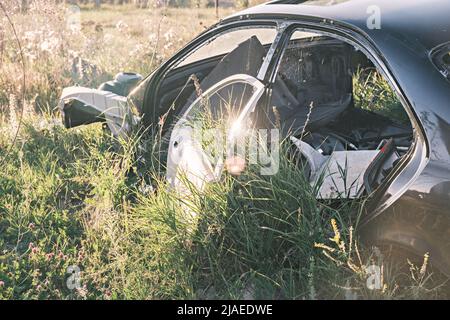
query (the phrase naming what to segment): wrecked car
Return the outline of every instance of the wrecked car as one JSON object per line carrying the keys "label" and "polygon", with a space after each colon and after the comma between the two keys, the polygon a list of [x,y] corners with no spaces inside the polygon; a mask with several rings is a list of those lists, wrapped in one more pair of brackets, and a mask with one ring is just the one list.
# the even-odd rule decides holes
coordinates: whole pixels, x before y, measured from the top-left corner
{"label": "wrecked car", "polygon": [[[206,30],[144,79],[135,74],[120,73],[115,80],[95,89],[72,87],[63,90],[60,106],[67,128],[99,121],[105,122],[116,136],[125,136],[136,123],[154,129],[164,120],[163,134],[168,137],[167,178],[174,187],[180,184],[179,174],[180,168],[197,187],[220,177],[224,162],[210,159],[196,139],[184,133],[190,120],[209,111],[213,118],[231,117],[240,124],[250,120],[258,128],[273,128],[279,123],[281,137],[289,139],[305,167],[305,174],[312,184],[322,181],[316,196],[321,199],[355,199],[367,196],[366,211],[363,216],[361,233],[368,243],[409,255],[422,256],[428,252],[433,266],[450,276],[450,112],[450,1],[438,0],[394,1],[353,0],[317,6],[314,1],[279,0],[260,5],[232,15]],[[381,19],[378,26],[368,23],[373,5],[379,10]],[[373,92],[370,82],[375,77],[384,89]],[[217,107],[226,101],[227,107]],[[382,100],[387,94],[390,100]]]}

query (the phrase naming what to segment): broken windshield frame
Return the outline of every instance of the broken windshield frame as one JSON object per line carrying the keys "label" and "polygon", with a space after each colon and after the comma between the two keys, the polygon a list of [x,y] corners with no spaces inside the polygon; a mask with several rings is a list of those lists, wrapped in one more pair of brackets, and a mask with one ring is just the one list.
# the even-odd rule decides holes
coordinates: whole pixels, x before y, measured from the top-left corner
{"label": "broken windshield frame", "polygon": [[277,29],[273,26],[250,26],[239,28],[231,29],[218,34],[211,38],[201,45],[193,50],[184,57],[174,68],[175,69],[200,61],[221,56],[226,54],[233,50],[234,45],[242,42],[242,39],[247,39],[252,36],[256,36],[263,46],[268,46],[272,44],[277,35]]}
{"label": "broken windshield frame", "polygon": [[[271,27],[276,28],[281,24],[278,21],[264,19],[263,20],[253,21],[236,21],[221,25],[217,24],[204,33],[195,38],[176,54],[166,62],[161,65],[157,70],[148,77],[142,81],[138,88],[137,87],[130,96],[131,100],[142,101],[142,105],[137,106],[142,112],[144,114],[143,121],[146,126],[150,126],[159,120],[152,117],[152,109],[156,108],[157,104],[157,94],[162,81],[169,71],[173,69],[191,53],[207,43],[212,39],[223,33],[231,30],[235,30],[239,28],[257,28],[255,27],[267,28]],[[277,29],[277,34],[275,39],[280,39],[279,35],[284,33]],[[279,47],[275,40],[271,47]],[[265,60],[271,60],[270,56],[267,54]],[[135,100],[131,95],[136,96]]]}

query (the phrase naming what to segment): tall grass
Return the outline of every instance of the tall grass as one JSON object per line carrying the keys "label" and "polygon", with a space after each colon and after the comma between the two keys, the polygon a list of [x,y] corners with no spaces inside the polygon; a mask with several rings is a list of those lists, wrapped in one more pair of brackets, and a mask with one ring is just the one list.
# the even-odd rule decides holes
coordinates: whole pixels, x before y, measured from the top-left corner
{"label": "tall grass", "polygon": [[[158,164],[157,158],[146,167],[137,167],[133,151],[137,137],[128,142],[115,140],[98,125],[68,131],[54,122],[51,116],[33,115],[26,118],[23,130],[9,158],[4,161],[0,186],[1,237],[0,276],[0,293],[2,298],[68,298],[73,299],[96,298],[106,299],[195,298],[275,298],[315,299],[356,297],[361,298],[392,298],[411,297],[412,289],[419,293],[416,297],[434,297],[439,294],[439,287],[431,291],[424,276],[416,285],[413,280],[405,287],[396,287],[395,274],[390,278],[390,269],[386,266],[383,290],[366,289],[367,267],[377,259],[373,252],[359,243],[357,233],[358,204],[345,203],[337,207],[316,200],[309,184],[304,178],[302,170],[287,156],[281,157],[279,173],[272,176],[260,176],[258,167],[250,167],[240,176],[225,175],[219,183],[214,183],[201,193],[193,193],[189,206],[198,215],[195,220],[185,219],[186,207],[178,195],[169,188],[163,176],[151,163]],[[67,267],[77,265],[82,271],[80,288],[71,291],[65,284],[69,277]],[[142,173],[150,174],[153,188],[143,191],[142,185],[149,185],[141,177]],[[150,139],[149,151],[159,142]]]}

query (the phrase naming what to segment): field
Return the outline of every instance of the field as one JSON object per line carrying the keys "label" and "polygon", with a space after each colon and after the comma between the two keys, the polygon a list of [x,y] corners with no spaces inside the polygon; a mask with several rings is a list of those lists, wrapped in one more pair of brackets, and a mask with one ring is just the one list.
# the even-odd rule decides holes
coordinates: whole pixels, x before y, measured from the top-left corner
{"label": "field", "polygon": [[[137,9],[132,6],[104,6],[99,11],[87,5],[81,9],[81,31],[68,29],[65,8],[42,1],[25,14],[6,8],[14,26],[13,30],[3,11],[0,17],[0,122],[0,299],[208,299],[212,298],[367,299],[440,298],[444,295],[427,268],[428,256],[416,266],[412,264],[406,274],[383,262],[378,249],[365,247],[358,240],[358,204],[344,205],[337,209],[317,202],[301,171],[286,159],[281,159],[279,174],[263,178],[250,170],[238,178],[227,176],[222,183],[211,185],[205,193],[196,195],[190,206],[198,215],[195,222],[184,219],[185,209],[167,186],[154,162],[152,150],[158,141],[149,141],[148,164],[139,168],[132,153],[139,137],[127,143],[113,139],[99,124],[66,131],[55,108],[62,87],[75,84],[94,87],[121,71],[134,71],[146,75],[205,28],[217,21],[214,9]],[[382,265],[381,287],[372,291],[367,285],[371,265]],[[25,66],[22,61],[15,33],[20,41]],[[228,15],[234,8],[220,10],[220,15]]]}

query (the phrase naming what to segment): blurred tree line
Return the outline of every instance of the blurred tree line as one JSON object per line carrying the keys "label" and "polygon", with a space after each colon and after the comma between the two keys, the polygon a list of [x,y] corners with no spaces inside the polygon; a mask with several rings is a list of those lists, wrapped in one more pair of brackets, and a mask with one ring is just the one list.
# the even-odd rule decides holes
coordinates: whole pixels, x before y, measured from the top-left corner
{"label": "blurred tree line", "polygon": [[[254,4],[263,2],[265,1],[253,0],[255,1],[249,0],[53,0],[58,4],[62,3],[73,4],[92,4],[97,7],[101,7],[102,4],[118,5],[133,4],[140,8],[157,7],[162,7],[166,6],[171,7],[247,7]],[[19,0],[21,9],[24,13],[30,4],[31,2],[39,0]]]}

